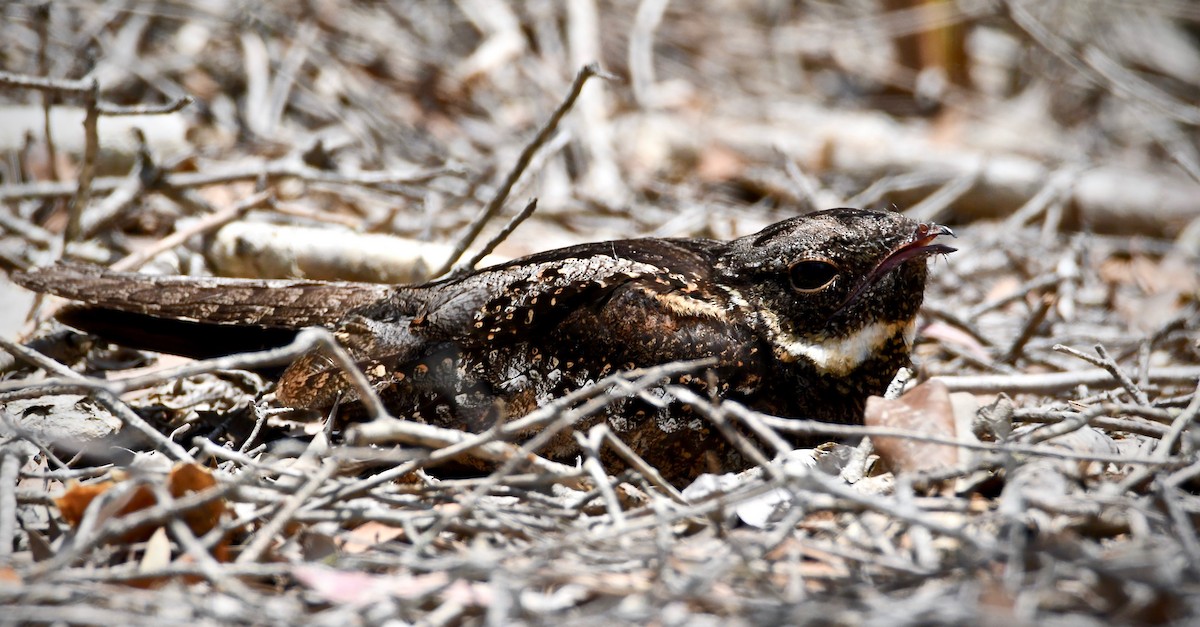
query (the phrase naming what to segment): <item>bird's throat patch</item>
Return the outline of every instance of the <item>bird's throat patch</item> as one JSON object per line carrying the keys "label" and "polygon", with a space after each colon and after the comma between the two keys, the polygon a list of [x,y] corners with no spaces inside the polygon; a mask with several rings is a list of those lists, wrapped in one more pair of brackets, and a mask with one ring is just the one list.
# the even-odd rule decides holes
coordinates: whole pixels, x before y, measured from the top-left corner
{"label": "bird's throat patch", "polygon": [[780,361],[791,362],[801,359],[809,361],[821,372],[837,376],[846,375],[876,354],[884,351],[888,343],[898,335],[902,337],[906,347],[911,347],[915,337],[916,327],[915,319],[906,321],[877,322],[869,324],[855,332],[843,337],[820,340],[802,339],[781,330],[775,337],[775,352]]}

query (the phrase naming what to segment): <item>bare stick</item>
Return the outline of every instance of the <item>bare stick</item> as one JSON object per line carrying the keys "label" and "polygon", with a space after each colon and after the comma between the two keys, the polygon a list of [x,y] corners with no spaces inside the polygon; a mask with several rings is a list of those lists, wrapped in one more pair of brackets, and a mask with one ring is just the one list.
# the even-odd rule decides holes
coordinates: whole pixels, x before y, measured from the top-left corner
{"label": "bare stick", "polygon": [[95,177],[95,163],[99,148],[98,120],[101,114],[112,116],[164,114],[175,112],[192,102],[191,98],[186,96],[164,105],[156,106],[127,106],[106,105],[99,102],[99,85],[93,80],[91,89],[86,96],[84,126],[85,148],[76,192],[70,203],[68,221],[65,236],[67,242],[77,241],[88,234],[84,228],[83,213],[93,193],[92,182]]}
{"label": "bare stick", "polygon": [[96,103],[99,114],[111,117],[147,115],[163,115],[177,112],[188,106],[195,100],[190,96],[185,95],[160,105],[117,105],[101,102]]}
{"label": "bare stick", "polygon": [[1093,45],[1087,46],[1081,55],[1072,49],[1072,45],[1054,33],[1033,15],[1019,0],[1008,0],[1006,4],[1010,18],[1036,42],[1059,59],[1073,68],[1080,75],[1099,85],[1107,86],[1123,98],[1152,107],[1178,121],[1193,125],[1200,124],[1200,107],[1181,101],[1120,65],[1109,56]]}
{"label": "bare stick", "polygon": [[[50,2],[44,2],[34,6],[34,13],[38,38],[37,63],[38,72],[43,78],[49,75],[47,51],[49,40]],[[57,181],[59,177],[57,158],[57,148],[54,141],[51,120],[51,109],[54,99],[54,95],[51,91],[40,91],[44,121],[43,133],[46,146],[49,175],[50,180]]]}
{"label": "bare stick", "polygon": [[88,80],[78,80],[56,79],[45,77],[37,77],[0,71],[0,86],[4,86],[38,90],[74,96],[86,96],[93,89],[93,82]]}
{"label": "bare stick", "polygon": [[17,448],[9,446],[0,449],[0,562],[6,563],[11,559],[17,525],[17,505],[16,490],[22,460]]}
{"label": "bare stick", "polygon": [[[164,177],[163,185],[173,188],[192,188],[254,180],[265,178],[270,181],[286,178],[294,178],[308,182],[388,189],[393,186],[426,182],[443,175],[462,173],[457,168],[442,167],[405,172],[360,172],[342,173],[320,170],[288,158],[261,163],[224,166],[201,172],[184,172],[169,174]],[[14,200],[32,198],[53,198],[70,196],[77,186],[72,183],[33,182],[0,186],[0,200]],[[93,190],[97,192],[110,192],[118,187],[124,179],[117,177],[103,177],[93,181]]]}
{"label": "bare stick", "polygon": [[235,563],[244,564],[256,562],[263,554],[275,537],[292,518],[295,513],[308,502],[311,497],[331,478],[338,468],[336,461],[327,458],[321,468],[303,487],[285,501],[273,518],[259,530],[244,551],[236,558]]}
{"label": "bare stick", "polygon": [[[1100,368],[1068,372],[1025,374],[942,376],[934,377],[946,384],[950,391],[967,391],[980,393],[1017,392],[1050,394],[1071,389],[1079,385],[1084,385],[1109,389],[1120,386],[1109,371]],[[1149,369],[1149,381],[1161,383],[1195,383],[1200,377],[1200,366],[1175,366]]]}
{"label": "bare stick", "polygon": [[85,111],[84,126],[85,147],[75,194],[68,205],[68,222],[64,236],[64,242],[77,241],[82,234],[82,215],[91,197],[91,182],[95,175],[95,161],[99,149],[98,126],[99,111],[98,107],[99,87],[97,80],[93,79],[89,83],[89,88],[85,96]]}
{"label": "bare stick", "polygon": [[676,502],[682,504],[687,504],[687,500],[682,495],[677,488],[665,480],[657,469],[648,463],[605,425],[598,425],[594,428],[605,427],[605,439],[609,447],[624,461],[653,485]]}
{"label": "bare stick", "polygon": [[1003,229],[1012,230],[1021,227],[1040,214],[1054,201],[1069,198],[1073,186],[1082,170],[1081,166],[1068,166],[1059,170],[1045,180],[1041,188],[1027,201],[1019,208],[1008,216],[1003,223]]}
{"label": "bare stick", "polygon": [[966,171],[945,183],[934,192],[921,201],[904,212],[906,216],[922,222],[935,220],[945,209],[972,189],[979,180],[983,169],[981,165],[980,168]]}
{"label": "bare stick", "polygon": [[1098,344],[1094,347],[1100,357],[1093,357],[1070,347],[1061,344],[1057,344],[1052,347],[1055,351],[1065,353],[1084,360],[1094,365],[1099,366],[1109,373],[1131,396],[1134,400],[1143,405],[1150,405],[1148,397],[1132,380],[1111,357],[1103,346]]}
{"label": "bare stick", "polygon": [[[428,446],[442,446],[426,459],[404,464],[342,489],[329,498],[344,498],[404,475],[418,468],[469,452],[479,458],[502,462],[501,466],[492,476],[493,482],[523,460],[541,471],[564,477],[579,476],[574,468],[548,460],[532,453],[554,433],[601,409],[612,400],[614,393],[608,390],[613,386],[623,386],[615,394],[630,393],[652,386],[663,378],[693,371],[716,363],[712,358],[685,362],[675,362],[653,367],[616,373],[583,388],[577,389],[522,417],[480,434],[471,434],[393,418],[356,425],[348,432],[347,439],[352,443],[383,442],[397,441]],[[497,439],[500,435],[524,432],[536,428],[542,428],[536,437],[519,447]]]}
{"label": "bare stick", "polygon": [[43,370],[49,374],[58,376],[68,380],[84,380],[83,375],[72,370],[66,366],[30,348],[2,337],[0,337],[0,348],[6,351],[14,357],[30,365]]}
{"label": "bare stick", "polygon": [[[20,381],[0,382],[0,392],[5,400],[34,397],[59,388],[88,389],[103,389],[117,395],[154,386],[172,380],[221,370],[240,369],[250,370],[286,364],[319,345],[316,336],[322,329],[307,329],[301,331],[292,343],[280,348],[197,361],[175,368],[124,379],[106,380],[84,378],[71,370],[69,375],[64,372],[62,377],[31,383]],[[15,393],[27,391],[32,393],[18,395]],[[0,337],[0,343],[6,342]]]}
{"label": "bare stick", "polygon": [[610,479],[601,463],[600,452],[601,444],[605,438],[606,423],[601,423],[590,429],[586,435],[576,430],[572,435],[584,454],[583,468],[591,477],[600,493],[615,530],[620,531],[624,530],[626,526],[626,520]]}
{"label": "bare stick", "polygon": [[133,133],[137,142],[137,148],[135,161],[129,172],[116,189],[81,216],[80,239],[89,238],[118,218],[149,189],[155,185],[161,173],[151,154],[144,135],[141,130],[135,128]]}
{"label": "bare stick", "polygon": [[110,269],[116,271],[131,271],[139,268],[155,256],[180,245],[192,236],[211,232],[239,218],[250,210],[270,203],[272,199],[271,193],[264,192],[254,195],[198,221],[186,228],[175,232],[145,248],[134,252],[111,265]]}
{"label": "bare stick", "polygon": [[465,251],[476,239],[484,227],[502,208],[512,188],[523,173],[539,148],[551,137],[564,115],[571,109],[581,92],[586,81],[593,76],[610,77],[596,62],[583,67],[577,74],[571,86],[567,97],[552,114],[545,124],[521,152],[514,166],[508,173],[493,196],[456,244],[454,250],[440,269],[432,276],[441,276],[450,271]]}
{"label": "bare stick", "polygon": [[[1185,430],[1192,426],[1200,415],[1200,383],[1199,383],[1191,401],[1181,414],[1174,420],[1168,433],[1162,437],[1153,453],[1153,457],[1165,460],[1169,459],[1174,448]],[[1156,476],[1157,468],[1148,466],[1134,470],[1120,482],[1117,493],[1123,493],[1142,484]],[[1167,480],[1168,485],[1177,486],[1180,482],[1176,479],[1183,471]]]}
{"label": "bare stick", "polygon": [[[246,585],[236,578],[225,575],[222,566],[213,556],[208,548],[202,545],[189,526],[183,519],[177,517],[169,520],[166,526],[176,540],[193,559],[206,579],[215,587],[247,601],[253,601],[256,596]],[[162,483],[151,483],[150,487],[154,494],[157,503],[169,508],[174,505],[175,499]]]}
{"label": "bare stick", "polygon": [[847,437],[859,437],[864,436],[898,438],[988,452],[1029,455],[1059,459],[1156,466],[1177,466],[1182,464],[1182,460],[1164,460],[1151,457],[1076,453],[1056,448],[1031,446],[1018,444],[998,444],[961,441],[956,439],[898,429],[827,423],[810,420],[777,417],[759,413],[745,408],[739,408],[739,413],[753,415],[755,419],[777,431],[802,434],[820,434]]}
{"label": "bare stick", "polygon": [[640,107],[647,108],[654,106],[653,90],[655,86],[655,76],[653,60],[654,48],[654,35],[665,13],[668,4],[668,0],[641,0],[638,5],[628,47],[628,55],[633,94]]}
{"label": "bare stick", "polygon": [[1194,423],[1200,415],[1200,382],[1198,384],[1191,401],[1181,414],[1173,422],[1171,428],[1167,435],[1162,438],[1154,452],[1155,457],[1165,459],[1169,457],[1172,450],[1184,431]]}
{"label": "bare stick", "polygon": [[[99,99],[99,83],[94,79],[74,81],[21,75],[0,71],[0,85],[41,90],[44,94],[57,93],[83,97],[85,106],[84,130],[85,146],[78,179],[74,194],[68,207],[68,223],[63,237],[66,242],[78,241],[83,235],[82,215],[93,193],[92,182],[95,177],[97,155],[99,151],[98,119],[100,115],[116,116],[162,114],[178,111],[192,102],[191,96],[185,96],[163,105],[145,106],[121,106],[101,103]],[[47,141],[50,142],[48,114],[47,116]]]}
{"label": "bare stick", "polygon": [[127,426],[143,434],[170,458],[176,461],[190,462],[194,461],[191,455],[177,443],[163,434],[147,422],[127,405],[117,396],[104,389],[98,389],[93,392],[94,399],[115,415]]}
{"label": "bare stick", "polygon": [[537,206],[537,198],[529,201],[525,207],[505,225],[503,229],[494,236],[467,261],[455,267],[452,276],[460,276],[470,272],[488,255],[492,253],[497,245],[502,242],[522,223],[533,214]]}
{"label": "bare stick", "polygon": [[1057,299],[1054,294],[1044,294],[1040,300],[1037,309],[1030,315],[1017,338],[1012,344],[1001,360],[1005,363],[1014,364],[1022,356],[1025,346],[1034,336]]}

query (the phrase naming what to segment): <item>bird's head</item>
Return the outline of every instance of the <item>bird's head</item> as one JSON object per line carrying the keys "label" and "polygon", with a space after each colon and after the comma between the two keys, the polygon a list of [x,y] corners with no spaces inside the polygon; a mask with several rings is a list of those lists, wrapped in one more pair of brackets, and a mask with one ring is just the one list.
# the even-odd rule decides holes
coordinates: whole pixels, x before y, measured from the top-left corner
{"label": "bird's head", "polygon": [[754,323],[771,340],[776,356],[785,361],[808,360],[822,372],[844,375],[900,336],[911,343],[915,317],[922,301],[926,277],[926,257],[956,250],[937,241],[938,236],[954,234],[944,226],[916,221],[896,213],[844,208],[817,212],[779,222],[755,234],[733,241],[715,266],[721,283],[736,291],[731,297],[745,301]]}

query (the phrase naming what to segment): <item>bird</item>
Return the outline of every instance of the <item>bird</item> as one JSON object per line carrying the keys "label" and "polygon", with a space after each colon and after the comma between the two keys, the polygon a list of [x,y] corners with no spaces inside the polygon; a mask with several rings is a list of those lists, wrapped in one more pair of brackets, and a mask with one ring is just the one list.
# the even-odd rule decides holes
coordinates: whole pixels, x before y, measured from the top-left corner
{"label": "bird", "polygon": [[[364,371],[394,417],[475,433],[517,418],[616,372],[688,360],[710,360],[706,372],[678,375],[674,381],[716,400],[728,399],[773,416],[859,424],[867,397],[882,393],[899,368],[908,365],[931,257],[955,251],[937,238],[955,235],[948,227],[881,210],[837,208],[795,216],[738,239],[644,238],[581,244],[539,253],[425,284],[392,286],[364,283],[143,275],[62,263],[13,276],[24,287],[80,302],[59,316],[68,324],[140,348],[202,356],[282,344],[301,327],[328,327]],[[750,465],[740,450],[689,406],[665,396],[654,403],[643,395],[617,399],[577,430],[601,422],[674,485],[683,486],[701,473],[740,470]],[[323,411],[356,396],[348,379],[329,356],[318,350],[298,358],[280,376],[274,393],[282,406]],[[553,437],[537,452],[552,459],[571,461],[581,453],[570,433]],[[602,461],[611,472],[623,469],[622,459],[607,453]]]}

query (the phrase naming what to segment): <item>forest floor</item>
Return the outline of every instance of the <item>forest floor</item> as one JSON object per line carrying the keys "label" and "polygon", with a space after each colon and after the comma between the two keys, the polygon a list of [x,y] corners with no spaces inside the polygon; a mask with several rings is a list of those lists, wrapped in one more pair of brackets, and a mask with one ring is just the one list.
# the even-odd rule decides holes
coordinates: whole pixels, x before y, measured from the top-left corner
{"label": "forest floor", "polygon": [[[844,3],[725,0],[698,5],[660,0],[237,3],[116,0],[95,3],[15,1],[0,6],[0,301],[0,623],[135,625],[266,624],[1186,624],[1200,620],[1200,131],[1200,10],[1185,2],[865,0]],[[612,478],[593,465],[560,466],[486,434],[467,448],[460,432],[398,430],[389,444],[362,445],[345,438],[344,424],[301,421],[272,402],[272,381],[253,366],[287,362],[312,344],[198,362],[108,345],[52,322],[59,303],[22,291],[6,275],[63,259],[155,273],[416,283],[435,276],[465,249],[465,259],[497,240],[485,263],[570,244],[640,236],[733,238],[806,211],[841,206],[887,208],[954,228],[956,253],[932,260],[910,377],[869,407],[866,426],[829,428],[830,445],[787,453],[742,475],[708,476],[680,493],[632,469]],[[446,446],[507,463],[484,477],[440,477],[431,466]],[[772,418],[718,403],[711,414],[770,428]],[[495,236],[534,197],[538,208],[505,239]],[[617,394],[644,381],[635,373],[607,382]],[[568,405],[550,419],[578,420]]]}

